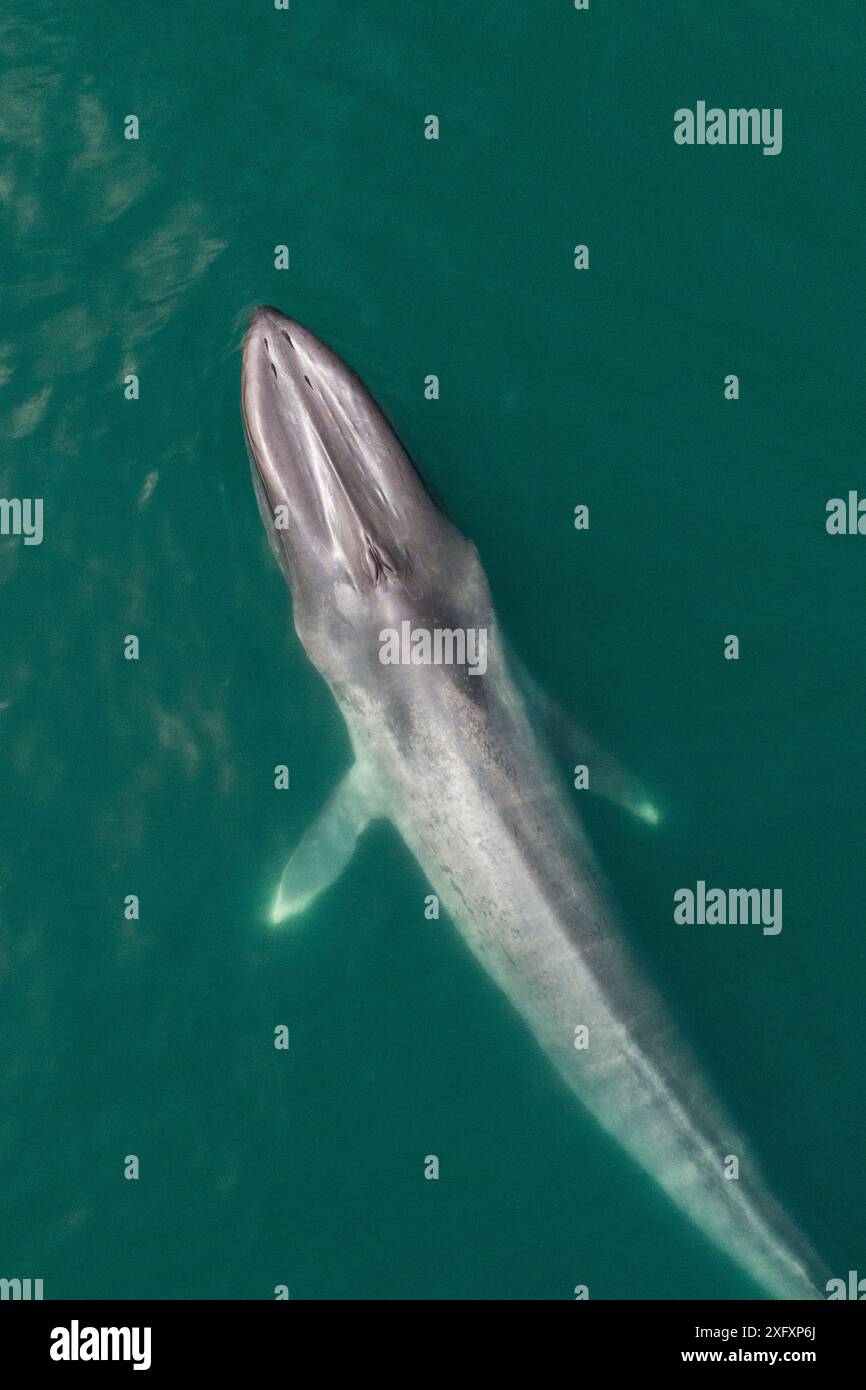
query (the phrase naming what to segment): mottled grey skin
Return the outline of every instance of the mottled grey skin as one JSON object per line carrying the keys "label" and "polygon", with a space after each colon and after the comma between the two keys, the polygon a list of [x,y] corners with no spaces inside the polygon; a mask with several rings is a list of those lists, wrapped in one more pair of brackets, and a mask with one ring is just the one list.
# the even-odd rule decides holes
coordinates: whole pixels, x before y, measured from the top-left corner
{"label": "mottled grey skin", "polygon": [[[529,719],[503,655],[486,579],[474,546],[456,531],[431,499],[393,431],[357,376],[310,332],[271,308],[254,312],[243,351],[242,406],[256,492],[269,538],[292,590],[296,632],[343,710],[356,756],[350,812],[339,811],[350,843],[366,817],[387,816],[410,846],[472,953],[512,1003],[571,1089],[702,1230],[775,1297],[816,1298],[824,1276],[813,1253],[765,1189],[742,1139],[710,1094],[656,993],[634,963],[591,846]],[[487,674],[471,677],[463,667],[383,666],[379,660],[379,633],[409,618],[413,627],[489,629]],[[302,910],[312,894],[292,891],[290,870],[276,918]],[[740,1179],[724,1178],[725,1157],[739,1156]],[[589,1027],[589,1048],[574,1049],[576,1026]],[[274,530],[274,513],[285,504],[289,529]]]}

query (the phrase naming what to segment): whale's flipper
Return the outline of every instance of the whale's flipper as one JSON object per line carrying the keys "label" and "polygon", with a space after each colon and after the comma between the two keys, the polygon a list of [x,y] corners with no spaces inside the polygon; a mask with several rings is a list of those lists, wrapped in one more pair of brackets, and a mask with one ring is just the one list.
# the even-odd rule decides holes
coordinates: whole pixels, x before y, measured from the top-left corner
{"label": "whale's flipper", "polygon": [[569,720],[569,749],[575,768],[580,765],[586,766],[589,774],[588,789],[623,808],[638,819],[650,825],[657,825],[662,814],[642,782],[622,765],[617,758],[581,726]]}
{"label": "whale's flipper", "polygon": [[577,723],[559,704],[546,694],[510,647],[507,653],[508,666],[524,695],[530,713],[546,731],[549,743],[557,756],[557,761],[566,760],[569,774],[579,766],[586,766],[589,775],[587,789],[621,807],[638,819],[650,825],[657,825],[662,815],[644,784],[634,775],[584,727]]}
{"label": "whale's flipper", "polygon": [[337,879],[350,860],[359,837],[369,822],[379,814],[370,788],[369,779],[356,762],[326,803],[319,815],[306,832],[286,864],[270,914],[270,923],[276,926],[289,917],[303,912],[314,899]]}

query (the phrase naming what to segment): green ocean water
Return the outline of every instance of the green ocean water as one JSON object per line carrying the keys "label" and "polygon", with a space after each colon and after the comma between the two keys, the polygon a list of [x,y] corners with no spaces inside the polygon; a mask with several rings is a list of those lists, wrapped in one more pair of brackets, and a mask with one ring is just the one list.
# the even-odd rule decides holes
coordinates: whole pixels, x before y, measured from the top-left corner
{"label": "green ocean water", "polygon": [[[658,827],[638,826],[604,803],[579,802],[639,949],[777,1192],[835,1273],[866,1272],[863,852],[866,772],[863,536],[827,536],[825,502],[866,484],[863,466],[863,6],[851,2],[609,3],[367,0],[176,4],[10,3],[0,19],[0,493],[44,499],[44,543],[0,536],[0,1277],[43,1278],[45,1297],[271,1298],[280,1284],[295,1298],[565,1298],[586,1283],[592,1298],[752,1297],[757,1290],[588,1119],[445,920],[425,921],[427,882],[392,828],[372,827],[341,881],[282,935],[263,919],[285,859],[350,761],[342,718],[291,630],[289,593],[270,556],[254,501],[239,415],[239,346],[251,305],[272,302],[333,344],[367,380],[454,521],[477,542],[504,628],[541,686],[642,776],[665,814]],[[696,103],[783,108],[784,151],[675,146],[673,111]],[[784,928],[674,926],[673,893],[696,883],[783,888]],[[141,921],[124,921],[125,895],[140,895]],[[573,269],[575,244],[590,246],[590,270]],[[740,636],[740,661],[722,658],[728,633]],[[140,400],[123,398],[126,373],[140,376]],[[740,376],[740,400],[723,399],[726,374]],[[590,506],[590,530],[573,529],[576,504]],[[278,763],[291,767],[290,790],[273,789]],[[440,1181],[423,1180],[429,1153],[440,1156]],[[139,636],[140,660],[123,659],[126,634]],[[276,1025],[291,1029],[288,1053],[272,1046]],[[440,400],[424,399],[427,374],[440,376]],[[439,141],[423,139],[427,114],[441,120]],[[128,114],[140,117],[140,140],[123,139]],[[290,247],[289,270],[273,268],[277,244]]]}

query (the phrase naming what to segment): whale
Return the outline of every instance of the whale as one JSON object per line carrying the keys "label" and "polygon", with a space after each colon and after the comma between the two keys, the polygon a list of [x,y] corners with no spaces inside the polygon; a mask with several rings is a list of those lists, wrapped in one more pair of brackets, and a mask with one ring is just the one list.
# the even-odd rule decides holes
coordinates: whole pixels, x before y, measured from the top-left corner
{"label": "whale", "polygon": [[[473,959],[505,997],[574,1096],[708,1240],[772,1299],[821,1298],[825,1268],[805,1236],[771,1193],[745,1138],[721,1104],[629,940],[629,932],[539,719],[532,689],[502,635],[477,547],[453,525],[426,486],[391,424],[357,374],[312,331],[270,306],[258,306],[250,317],[242,352],[241,409],[255,495],[271,549],[289,585],[296,634],[335,698],[347,726],[353,761],[287,861],[268,915],[274,928],[304,913],[344,870],[370,821],[389,820],[406,843]],[[660,819],[651,800],[611,757],[591,744],[587,761],[608,795],[651,825]],[[485,661],[472,664],[454,634],[485,633]]]}

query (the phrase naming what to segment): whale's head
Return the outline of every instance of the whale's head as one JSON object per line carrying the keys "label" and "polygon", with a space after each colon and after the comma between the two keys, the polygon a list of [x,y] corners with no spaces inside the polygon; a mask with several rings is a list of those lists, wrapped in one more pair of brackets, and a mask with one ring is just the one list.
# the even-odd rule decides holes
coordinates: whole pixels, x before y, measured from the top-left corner
{"label": "whale's head", "polygon": [[474,546],[457,531],[434,502],[392,428],[358,376],[311,331],[271,307],[257,307],[252,314],[243,349],[242,412],[257,499],[269,539],[292,590],[295,625],[312,659],[327,677],[330,649],[360,634],[398,623],[402,617],[454,620],[452,609],[464,610],[467,621],[478,623],[489,608],[487,584]]}

